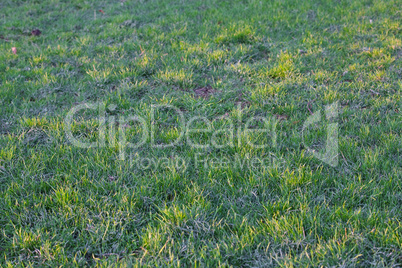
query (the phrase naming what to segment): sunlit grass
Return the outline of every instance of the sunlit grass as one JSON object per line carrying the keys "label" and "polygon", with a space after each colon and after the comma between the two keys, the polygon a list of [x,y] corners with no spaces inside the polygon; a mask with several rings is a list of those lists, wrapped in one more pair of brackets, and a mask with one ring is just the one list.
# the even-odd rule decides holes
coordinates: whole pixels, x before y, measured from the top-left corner
{"label": "sunlit grass", "polygon": [[[0,2],[0,267],[121,266],[202,266],[243,267],[292,266],[398,267],[402,264],[401,114],[402,64],[401,1],[179,1],[157,0],[143,1],[7,1]],[[97,146],[89,149],[75,147],[67,137],[65,118],[70,109],[85,103],[104,103],[105,125],[97,118],[99,108],[78,111],[71,125],[72,134],[82,142],[93,143]],[[338,164],[334,168],[313,156],[310,149],[323,154],[329,124],[338,124],[339,146]],[[329,119],[324,107],[338,103],[338,116]],[[304,130],[305,121],[318,111],[321,119]],[[161,104],[176,108],[156,111],[153,123],[152,108]],[[265,126],[272,131],[246,133],[246,127],[254,130]],[[186,126],[202,130],[186,134]],[[43,33],[39,36],[30,35],[36,27]],[[268,119],[247,122],[252,116]],[[140,143],[145,136],[145,143],[138,147],[127,146]],[[216,146],[190,146],[190,142],[200,145],[215,144]],[[125,120],[134,115],[144,120]],[[182,136],[175,146],[166,146]],[[262,158],[270,165],[258,165]],[[217,133],[202,132],[209,127]],[[155,136],[144,135],[153,129]],[[257,144],[268,144],[263,148],[256,148]]]}

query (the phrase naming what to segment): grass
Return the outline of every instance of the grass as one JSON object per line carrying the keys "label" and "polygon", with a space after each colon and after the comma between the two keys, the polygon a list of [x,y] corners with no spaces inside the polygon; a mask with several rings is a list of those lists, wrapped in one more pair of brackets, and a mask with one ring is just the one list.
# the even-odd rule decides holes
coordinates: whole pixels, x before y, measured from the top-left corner
{"label": "grass", "polygon": [[[245,266],[362,266],[402,267],[401,99],[402,79],[402,4],[401,0],[279,1],[171,1],[167,0],[119,1],[3,0],[0,4],[0,227],[0,267],[58,266]],[[65,119],[70,109],[84,103],[101,103],[105,108],[105,134],[100,134],[103,126],[97,118],[97,110],[85,109],[75,114],[70,129],[78,140],[106,145],[87,148],[75,147],[67,137]],[[328,124],[338,124],[338,157],[335,165],[329,165],[315,157],[309,148],[322,153],[326,142]],[[249,138],[257,144],[268,143],[266,148],[254,148],[247,143],[244,130],[248,120],[257,116],[266,120],[250,120],[247,128],[267,127],[272,131],[267,134],[252,132]],[[181,119],[188,127],[213,130],[213,132],[190,131],[173,147],[151,146],[168,144],[181,136]],[[325,106],[338,103],[338,116],[329,120],[325,115]],[[321,119],[303,131],[303,124],[314,114],[321,111]],[[121,142],[121,135],[134,144],[145,138],[143,145],[132,149]],[[118,121],[134,114],[144,121]],[[152,105],[163,105],[178,109],[155,109]],[[38,36],[29,34],[36,27],[43,33]],[[263,159],[266,165],[250,162]],[[152,126],[154,135],[148,135]]]}

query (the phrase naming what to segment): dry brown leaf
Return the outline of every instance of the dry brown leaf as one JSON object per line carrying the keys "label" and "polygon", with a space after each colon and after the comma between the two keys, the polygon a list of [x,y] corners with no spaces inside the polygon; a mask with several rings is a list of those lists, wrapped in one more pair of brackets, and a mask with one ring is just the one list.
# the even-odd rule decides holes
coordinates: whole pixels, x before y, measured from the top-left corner
{"label": "dry brown leaf", "polygon": [[31,33],[33,36],[37,36],[41,35],[42,32],[38,29],[35,29],[31,31]]}
{"label": "dry brown leaf", "polygon": [[197,96],[197,97],[201,97],[206,98],[208,97],[216,91],[210,86],[206,86],[206,87],[199,88],[194,90],[194,91]]}
{"label": "dry brown leaf", "polygon": [[273,115],[279,120],[287,120],[288,116],[285,114],[281,115],[277,114]]}

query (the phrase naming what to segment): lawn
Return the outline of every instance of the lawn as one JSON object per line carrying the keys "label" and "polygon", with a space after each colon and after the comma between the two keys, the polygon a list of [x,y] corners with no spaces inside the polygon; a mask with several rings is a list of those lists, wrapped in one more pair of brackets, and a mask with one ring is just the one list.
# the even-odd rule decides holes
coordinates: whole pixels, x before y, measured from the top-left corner
{"label": "lawn", "polygon": [[314,266],[371,266],[402,267],[402,0],[343,0],[331,1],[271,0],[214,1],[128,0],[99,1],[91,0],[0,0],[0,267],[117,266],[221,267]]}

